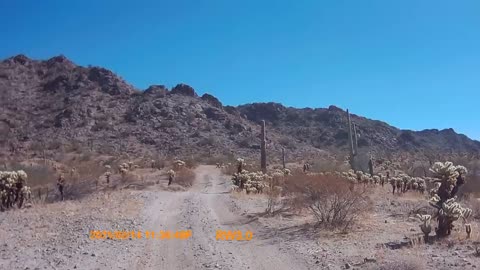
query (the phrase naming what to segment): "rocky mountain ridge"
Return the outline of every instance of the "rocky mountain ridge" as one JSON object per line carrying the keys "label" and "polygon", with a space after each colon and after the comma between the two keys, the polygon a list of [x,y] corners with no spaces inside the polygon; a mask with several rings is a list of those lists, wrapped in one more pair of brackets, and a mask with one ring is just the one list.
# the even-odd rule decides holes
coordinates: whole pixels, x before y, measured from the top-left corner
{"label": "rocky mountain ridge", "polygon": [[[236,107],[223,105],[218,99],[209,94],[199,96],[191,86],[180,84],[170,89],[162,85],[152,85],[144,91],[137,89],[109,70],[99,67],[83,67],[75,64],[64,56],[57,56],[45,61],[33,60],[21,54],[0,62],[0,149],[3,156],[38,154],[40,150],[54,151],[79,145],[104,154],[115,155],[133,155],[174,157],[197,156],[209,157],[216,156],[237,156],[256,157],[259,152],[259,120],[267,121],[269,153],[278,153],[285,147],[290,159],[302,159],[346,154],[347,144],[346,111],[334,106],[323,109],[301,109],[291,108],[275,103],[254,103]],[[372,120],[352,114],[352,118],[358,127],[359,147],[378,156],[398,153],[423,154],[480,153],[480,142],[472,140],[451,130],[425,130],[419,132],[400,130],[380,121]]]}

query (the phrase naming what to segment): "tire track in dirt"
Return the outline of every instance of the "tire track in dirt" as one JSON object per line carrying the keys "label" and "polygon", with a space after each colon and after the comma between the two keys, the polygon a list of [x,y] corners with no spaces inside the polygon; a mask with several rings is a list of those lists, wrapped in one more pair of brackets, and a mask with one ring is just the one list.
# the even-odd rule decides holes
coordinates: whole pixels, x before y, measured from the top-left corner
{"label": "tire track in dirt", "polygon": [[[154,231],[167,230],[173,231],[180,230],[192,230],[192,238],[185,240],[145,240],[145,245],[142,250],[137,250],[141,255],[130,269],[207,269],[211,268],[236,269],[309,269],[292,255],[280,250],[275,246],[256,238],[255,234],[261,230],[253,223],[246,223],[245,218],[231,211],[232,198],[229,192],[230,182],[213,166],[200,166],[195,170],[196,180],[191,189],[185,192],[172,192],[162,191],[156,193],[152,203],[146,206],[143,214],[146,218],[145,229]],[[235,231],[239,230],[243,233],[250,231],[254,233],[252,241],[216,241],[216,230]]]}

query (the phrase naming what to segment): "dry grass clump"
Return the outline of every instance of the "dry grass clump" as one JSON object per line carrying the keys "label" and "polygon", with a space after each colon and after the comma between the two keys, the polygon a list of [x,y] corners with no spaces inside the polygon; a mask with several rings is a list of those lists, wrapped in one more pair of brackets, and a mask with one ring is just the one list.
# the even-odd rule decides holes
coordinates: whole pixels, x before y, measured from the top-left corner
{"label": "dry grass clump", "polygon": [[121,178],[120,179],[122,184],[137,182],[141,179],[135,174],[130,172],[126,172],[128,173],[121,174]]}
{"label": "dry grass clump", "polygon": [[186,168],[184,168],[176,172],[176,174],[174,182],[175,183],[179,185],[184,187],[188,187],[192,186],[195,178],[195,174],[193,170]]}
{"label": "dry grass clump", "polygon": [[49,166],[42,164],[32,164],[32,166],[27,166],[23,164],[19,163],[15,163],[10,166],[13,170],[22,170],[26,172],[29,177],[29,186],[34,187],[54,183],[56,179],[55,178],[55,171]]}
{"label": "dry grass clump", "polygon": [[185,162],[185,167],[191,169],[193,169],[197,167],[199,163],[198,164],[198,160],[192,157],[193,158],[186,159]]}
{"label": "dry grass clump", "polygon": [[98,180],[108,169],[103,166],[97,162],[92,161],[78,164],[74,169],[69,172],[64,174],[66,180],[66,184],[64,190],[64,195],[66,199],[79,199],[85,196],[94,192],[98,182]]}
{"label": "dry grass clump", "polygon": [[285,193],[290,197],[294,198],[290,200],[294,207],[302,207],[307,209],[314,215],[317,220],[317,226],[321,226],[328,229],[339,229],[345,232],[364,214],[370,209],[371,203],[367,196],[368,189],[353,184],[347,180],[335,176],[317,175],[308,175],[300,174],[289,178],[285,183]]}
{"label": "dry grass clump", "polygon": [[313,172],[318,172],[335,171],[342,172],[347,171],[350,169],[349,165],[344,162],[342,161],[344,160],[323,159],[318,159],[313,162],[310,166],[310,171]]}
{"label": "dry grass clump", "polygon": [[472,217],[476,219],[480,219],[480,199],[475,196],[476,195],[468,194],[470,195],[465,195],[463,199],[462,197],[462,202],[464,205],[472,210]]}
{"label": "dry grass clump", "polygon": [[226,163],[222,168],[222,170],[223,174],[228,175],[232,175],[238,172],[238,167],[237,169],[236,163]]}

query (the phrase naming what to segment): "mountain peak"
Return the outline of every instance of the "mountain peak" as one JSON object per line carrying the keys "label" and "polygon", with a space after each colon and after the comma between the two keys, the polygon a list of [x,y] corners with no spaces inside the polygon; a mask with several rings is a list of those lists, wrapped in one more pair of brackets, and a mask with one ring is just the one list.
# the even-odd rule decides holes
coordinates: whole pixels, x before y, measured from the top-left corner
{"label": "mountain peak", "polygon": [[18,54],[18,55],[11,57],[5,60],[7,62],[14,64],[26,65],[28,63],[32,61],[32,59],[28,58],[26,55],[22,54]]}
{"label": "mountain peak", "polygon": [[198,97],[198,96],[194,89],[190,86],[186,84],[182,83],[179,83],[181,84],[177,84],[171,91],[171,94],[176,94],[188,96],[194,97]]}
{"label": "mountain peak", "polygon": [[65,56],[63,55],[59,55],[51,58],[46,61],[47,64],[50,65],[57,63],[72,65],[75,65],[72,61]]}

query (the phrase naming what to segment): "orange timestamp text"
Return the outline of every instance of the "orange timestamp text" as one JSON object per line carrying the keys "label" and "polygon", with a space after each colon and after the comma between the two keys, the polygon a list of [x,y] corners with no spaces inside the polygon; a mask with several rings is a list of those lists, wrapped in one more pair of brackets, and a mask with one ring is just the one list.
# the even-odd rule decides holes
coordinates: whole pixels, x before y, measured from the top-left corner
{"label": "orange timestamp text", "polygon": [[184,240],[189,239],[192,235],[192,230],[174,231],[176,232],[168,231],[161,231],[157,232],[153,231],[147,231],[143,232],[137,231],[108,231],[90,230],[90,239],[98,240],[105,239],[123,240],[130,239],[153,239],[164,240],[177,239]]}
{"label": "orange timestamp text", "polygon": [[235,231],[231,231],[217,230],[216,233],[216,240],[233,241],[248,241],[252,240],[253,236],[253,232],[247,230],[244,234],[243,232],[239,230]]}

